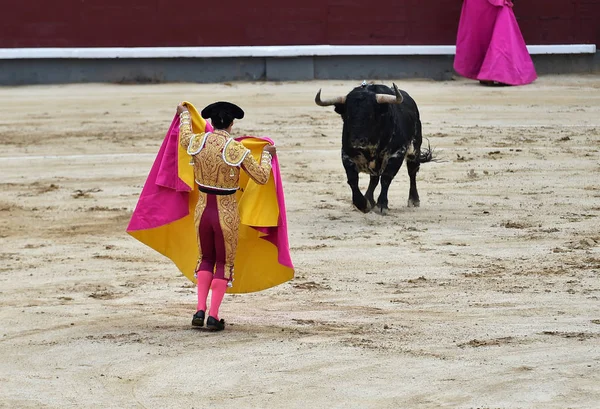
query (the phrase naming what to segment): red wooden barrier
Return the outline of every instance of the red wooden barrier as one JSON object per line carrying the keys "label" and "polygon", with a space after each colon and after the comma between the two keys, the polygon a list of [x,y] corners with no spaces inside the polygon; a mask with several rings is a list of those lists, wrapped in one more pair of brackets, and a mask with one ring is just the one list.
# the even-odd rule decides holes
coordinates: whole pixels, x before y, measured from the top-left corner
{"label": "red wooden barrier", "polygon": [[[380,1],[354,0],[255,0],[251,2],[236,0],[218,2],[202,9],[201,2],[175,2],[171,0],[126,1],[122,0],[66,0],[34,2],[29,1],[1,0],[3,11],[0,15],[0,48],[31,47],[126,47],[288,45],[332,44],[337,45],[454,45],[461,4],[461,0],[384,0]],[[600,45],[600,0],[515,0],[515,11],[527,44],[555,44],[586,43]]]}

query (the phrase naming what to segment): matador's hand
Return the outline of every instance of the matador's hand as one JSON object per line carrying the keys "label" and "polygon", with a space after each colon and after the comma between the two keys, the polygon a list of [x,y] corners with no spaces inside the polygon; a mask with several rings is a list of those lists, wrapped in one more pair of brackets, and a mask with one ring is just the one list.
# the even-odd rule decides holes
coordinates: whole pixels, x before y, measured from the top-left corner
{"label": "matador's hand", "polygon": [[185,106],[181,104],[180,103],[177,107],[177,114],[182,114],[180,113],[188,111],[188,108]]}
{"label": "matador's hand", "polygon": [[263,150],[269,152],[273,158],[274,157],[276,156],[276,147],[273,145],[266,145]]}

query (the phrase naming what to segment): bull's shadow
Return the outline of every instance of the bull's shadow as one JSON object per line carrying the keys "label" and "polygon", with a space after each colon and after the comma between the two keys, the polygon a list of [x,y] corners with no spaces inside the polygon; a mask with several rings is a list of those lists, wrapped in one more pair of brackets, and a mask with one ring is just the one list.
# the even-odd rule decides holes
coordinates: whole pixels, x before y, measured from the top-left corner
{"label": "bull's shadow", "polygon": [[[361,86],[355,88],[344,96],[322,100],[320,89],[315,98],[316,105],[327,106],[333,105],[343,121],[342,144],[342,162],[347,175],[347,181],[351,188],[353,205],[365,214],[375,207],[383,214],[388,213],[388,193],[389,187],[405,159],[410,182],[408,207],[418,207],[420,203],[416,182],[416,176],[420,168],[420,164],[431,161],[433,157],[431,148],[421,150],[422,140],[422,132],[419,112],[416,104],[410,95],[393,84],[393,89],[381,84],[368,84],[364,82]],[[370,174],[370,181],[364,196],[359,188],[359,173]],[[381,181],[381,191],[376,203],[374,197],[374,191]]]}

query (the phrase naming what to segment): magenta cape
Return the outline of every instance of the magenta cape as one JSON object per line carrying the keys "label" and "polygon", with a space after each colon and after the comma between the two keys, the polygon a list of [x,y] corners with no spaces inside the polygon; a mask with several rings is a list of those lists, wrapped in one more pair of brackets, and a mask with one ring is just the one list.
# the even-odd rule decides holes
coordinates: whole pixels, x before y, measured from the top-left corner
{"label": "magenta cape", "polygon": [[468,78],[484,81],[495,81],[510,85],[523,85],[533,82],[537,77],[534,65],[528,51],[512,9],[512,2],[505,0],[464,0],[458,31],[454,64],[454,68],[457,73]]}
{"label": "magenta cape", "polygon": [[[130,235],[172,260],[182,273],[194,282],[194,271],[199,255],[193,216],[198,196],[193,180],[192,167],[188,164],[190,157],[178,144],[179,118],[175,116],[148,176],[127,229]],[[246,177],[240,180],[240,186],[245,188],[237,193],[241,219],[233,287],[228,292],[244,293],[264,290],[292,279],[294,272],[289,250],[284,194],[278,162],[276,156],[272,163],[272,176],[265,186],[258,185]],[[249,148],[255,157],[260,157],[263,145],[274,142],[268,138],[245,136],[237,139]],[[204,122],[196,112],[192,112],[194,132],[212,131],[210,124]]]}

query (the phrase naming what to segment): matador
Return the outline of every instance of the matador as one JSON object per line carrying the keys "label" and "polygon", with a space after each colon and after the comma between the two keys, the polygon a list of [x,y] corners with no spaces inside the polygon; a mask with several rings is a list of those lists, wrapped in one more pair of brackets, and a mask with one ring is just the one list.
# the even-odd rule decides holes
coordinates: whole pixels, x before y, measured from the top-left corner
{"label": "matador", "polygon": [[204,108],[201,112],[201,117],[211,120],[214,132],[194,134],[192,129],[190,114],[185,105],[179,105],[177,109],[180,119],[179,137],[180,143],[191,157],[196,185],[200,193],[194,216],[195,226],[200,256],[196,267],[196,275],[198,286],[198,301],[197,310],[192,319],[192,326],[204,326],[208,293],[212,290],[209,315],[206,321],[206,327],[211,330],[222,330],[225,326],[224,320],[219,318],[218,311],[228,285],[232,285],[240,219],[235,192],[239,189],[240,171],[245,171],[252,180],[261,185],[266,184],[270,177],[272,156],[276,153],[275,147],[267,144],[258,163],[242,143],[235,141],[230,134],[234,119],[243,119],[244,111],[236,105],[228,102],[216,102]]}

